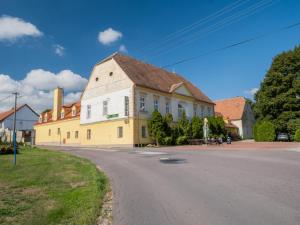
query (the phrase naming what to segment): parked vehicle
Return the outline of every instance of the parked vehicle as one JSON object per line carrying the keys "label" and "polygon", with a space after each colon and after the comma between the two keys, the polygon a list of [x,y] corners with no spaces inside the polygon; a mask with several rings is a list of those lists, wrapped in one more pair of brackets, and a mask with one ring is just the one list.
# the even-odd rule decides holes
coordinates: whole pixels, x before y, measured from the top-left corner
{"label": "parked vehicle", "polygon": [[286,141],[286,142],[290,141],[290,137],[288,133],[279,133],[277,136],[277,141]]}

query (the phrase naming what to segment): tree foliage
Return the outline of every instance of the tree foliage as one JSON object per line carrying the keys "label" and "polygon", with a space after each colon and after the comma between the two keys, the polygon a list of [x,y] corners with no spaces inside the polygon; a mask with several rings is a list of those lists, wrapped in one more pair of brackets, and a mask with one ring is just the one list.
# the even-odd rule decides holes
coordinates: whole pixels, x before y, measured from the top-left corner
{"label": "tree foliage", "polygon": [[294,139],[295,141],[300,142],[300,129],[297,129],[296,133],[295,131]]}
{"label": "tree foliage", "polygon": [[210,135],[224,135],[226,134],[225,123],[222,117],[209,117],[208,119],[209,131]]}
{"label": "tree foliage", "polygon": [[255,113],[258,121],[267,120],[272,121],[274,124],[277,132],[295,132],[294,128],[290,129],[288,126],[290,120],[299,119],[300,117],[300,45],[294,49],[280,54],[274,58],[272,64],[265,77],[258,91],[255,96],[256,103],[254,107]]}
{"label": "tree foliage", "polygon": [[269,121],[267,121],[257,122],[254,128],[254,137],[255,141],[274,141],[276,137],[275,128],[274,124]]}
{"label": "tree foliage", "polygon": [[164,137],[166,136],[165,131],[165,126],[166,128],[165,122],[161,114],[156,110],[154,110],[152,114],[151,118],[148,122],[149,133],[151,137],[155,140],[157,145],[162,144],[163,140]]}
{"label": "tree foliage", "polygon": [[178,126],[179,134],[180,136],[184,136],[189,137],[191,133],[191,127],[190,122],[187,118],[186,113],[183,111],[182,115],[178,122]]}
{"label": "tree foliage", "polygon": [[191,127],[192,137],[195,138],[203,138],[203,121],[200,117],[196,116],[192,118],[191,123]]}

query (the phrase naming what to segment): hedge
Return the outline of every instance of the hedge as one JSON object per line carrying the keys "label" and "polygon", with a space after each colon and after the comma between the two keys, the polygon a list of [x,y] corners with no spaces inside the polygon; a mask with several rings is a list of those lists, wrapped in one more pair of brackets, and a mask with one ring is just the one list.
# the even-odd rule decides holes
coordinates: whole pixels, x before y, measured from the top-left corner
{"label": "hedge", "polygon": [[254,128],[254,137],[255,141],[262,141],[260,142],[269,141],[274,141],[276,137],[275,128],[274,124],[268,121],[262,121],[264,122],[257,123]]}
{"label": "hedge", "polygon": [[294,137],[294,141],[300,142],[300,129],[296,129],[298,130],[296,131]]}

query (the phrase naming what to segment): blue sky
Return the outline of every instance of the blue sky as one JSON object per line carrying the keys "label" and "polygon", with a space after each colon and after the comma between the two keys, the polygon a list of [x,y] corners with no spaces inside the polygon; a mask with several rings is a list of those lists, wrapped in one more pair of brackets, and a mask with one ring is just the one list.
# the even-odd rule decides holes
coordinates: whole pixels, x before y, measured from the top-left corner
{"label": "blue sky", "polygon": [[[292,0],[256,0],[236,1],[222,0],[192,1],[140,1],[136,0],[128,1],[74,1],[68,0],[62,1],[0,0],[0,17],[18,18],[24,22],[32,24],[39,33],[33,33],[15,38],[1,38],[1,28],[0,32],[0,74],[9,76],[11,82],[19,82],[27,77],[30,72],[39,70],[50,72],[55,75],[67,70],[73,74],[88,78],[92,68],[95,63],[124,46],[127,54],[159,66],[168,64],[221,47],[298,22],[300,22],[300,1]],[[300,26],[283,32],[276,32],[269,36],[244,45],[207,55],[180,65],[173,66],[167,69],[183,75],[195,84],[213,100],[228,97],[241,96],[252,97],[247,91],[258,87],[271,63],[273,57],[282,51],[291,49],[300,43]],[[170,40],[164,48],[160,43],[166,36],[192,24],[224,8],[235,4],[239,7],[182,35]],[[250,15],[235,20],[230,24],[214,32],[207,33],[207,29],[217,23],[224,22],[227,17],[235,15],[251,7],[264,6]],[[109,43],[101,43],[98,37],[100,33],[110,28],[116,32]],[[76,95],[76,88],[70,86],[69,91]],[[200,31],[203,37],[196,36]]]}

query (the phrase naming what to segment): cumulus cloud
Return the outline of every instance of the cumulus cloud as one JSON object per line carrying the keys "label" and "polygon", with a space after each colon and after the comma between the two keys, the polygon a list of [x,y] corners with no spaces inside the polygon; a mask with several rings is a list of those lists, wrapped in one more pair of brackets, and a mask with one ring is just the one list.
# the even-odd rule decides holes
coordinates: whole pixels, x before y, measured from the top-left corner
{"label": "cumulus cloud", "polygon": [[[5,98],[13,93],[11,92],[17,91],[20,93],[20,97],[18,103],[23,104],[27,103],[40,113],[43,109],[52,108],[53,94],[53,89],[59,86],[65,89],[64,103],[71,103],[77,101],[80,97],[82,92],[88,80],[79,75],[74,73],[70,70],[64,70],[56,74],[42,69],[36,69],[30,71],[23,80],[16,80],[12,79],[9,75],[0,74],[0,100]],[[0,106],[0,111],[7,110],[13,106],[13,99],[12,97],[5,100],[1,101]]]}
{"label": "cumulus cloud", "polygon": [[114,42],[115,42],[121,38],[122,37],[122,33],[119,31],[117,31],[111,28],[109,28],[103,31],[100,31],[98,36],[98,40],[101,44],[105,45],[109,45]]}
{"label": "cumulus cloud", "polygon": [[43,33],[34,25],[21,19],[22,18],[13,17],[4,15],[0,17],[0,41],[14,41],[22,37],[27,36],[38,37],[43,35]]}
{"label": "cumulus cloud", "polygon": [[125,45],[120,45],[119,50],[120,52],[127,53],[128,51]]}
{"label": "cumulus cloud", "polygon": [[54,51],[54,53],[58,55],[59,56],[63,56],[65,53],[65,48],[62,46],[58,44],[54,44],[56,45],[53,45]]}
{"label": "cumulus cloud", "polygon": [[248,90],[243,91],[245,92],[243,93],[250,95],[252,98],[255,94],[259,89],[260,88],[252,88]]}

